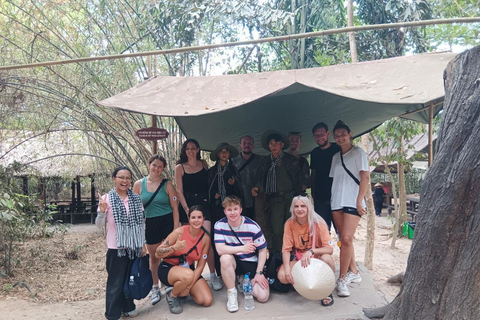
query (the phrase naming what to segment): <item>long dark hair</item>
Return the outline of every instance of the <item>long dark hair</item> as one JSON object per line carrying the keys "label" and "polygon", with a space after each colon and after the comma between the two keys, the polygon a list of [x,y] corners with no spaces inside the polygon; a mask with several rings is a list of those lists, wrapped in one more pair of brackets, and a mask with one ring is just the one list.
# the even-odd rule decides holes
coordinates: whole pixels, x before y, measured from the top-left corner
{"label": "long dark hair", "polygon": [[[183,143],[180,154],[180,158],[177,162],[177,164],[179,164],[186,163],[188,160],[188,158],[186,154],[186,150],[188,143],[194,143],[199,150],[200,148],[198,141],[194,139],[188,139]],[[197,154],[197,160],[199,160],[201,159],[200,154],[200,149],[199,152]]]}

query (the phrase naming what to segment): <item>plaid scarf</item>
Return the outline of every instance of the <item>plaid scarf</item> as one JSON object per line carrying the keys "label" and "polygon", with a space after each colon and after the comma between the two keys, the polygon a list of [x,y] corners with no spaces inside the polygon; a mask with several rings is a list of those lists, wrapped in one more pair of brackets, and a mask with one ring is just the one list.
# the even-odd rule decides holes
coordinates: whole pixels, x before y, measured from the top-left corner
{"label": "plaid scarf", "polygon": [[118,249],[118,257],[127,256],[131,259],[142,256],[142,248],[145,242],[144,220],[142,203],[140,197],[132,192],[131,190],[127,189],[128,202],[129,206],[129,213],[127,216],[127,212],[122,200],[114,188],[112,188],[109,193],[110,204],[112,209],[116,230],[116,245]]}
{"label": "plaid scarf", "polygon": [[226,171],[227,166],[226,164],[223,168],[220,163],[218,163],[217,178],[218,189],[218,193],[220,194],[222,202],[225,199],[226,195],[226,191],[224,178],[224,174]]}
{"label": "plaid scarf", "polygon": [[267,173],[266,184],[266,194],[269,195],[276,193],[276,172],[275,168],[277,164],[281,161],[284,155],[283,150],[276,159],[273,159],[273,155],[271,153],[270,157],[271,161],[271,166],[268,171]]}

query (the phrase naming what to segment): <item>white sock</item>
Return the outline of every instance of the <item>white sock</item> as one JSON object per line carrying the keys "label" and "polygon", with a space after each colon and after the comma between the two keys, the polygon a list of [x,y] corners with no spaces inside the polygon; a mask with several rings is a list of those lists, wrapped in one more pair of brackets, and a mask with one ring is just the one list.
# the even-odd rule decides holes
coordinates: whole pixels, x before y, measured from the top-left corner
{"label": "white sock", "polygon": [[159,288],[159,285],[157,284],[153,284],[152,288]]}
{"label": "white sock", "polygon": [[234,286],[233,288],[229,288],[227,291],[231,293],[233,293],[237,291],[237,290]]}
{"label": "white sock", "polygon": [[216,277],[215,271],[214,273],[210,273],[210,277],[211,281],[214,277]]}

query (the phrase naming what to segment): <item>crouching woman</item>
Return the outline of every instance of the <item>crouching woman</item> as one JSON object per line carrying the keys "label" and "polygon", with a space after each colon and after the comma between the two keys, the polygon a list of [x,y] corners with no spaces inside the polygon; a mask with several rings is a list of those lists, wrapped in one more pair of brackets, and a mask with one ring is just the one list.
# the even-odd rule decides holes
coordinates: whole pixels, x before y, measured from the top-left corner
{"label": "crouching woman", "polygon": [[[314,211],[312,203],[306,194],[294,197],[290,209],[291,217],[285,222],[282,252],[282,257],[283,263],[278,272],[278,278],[281,283],[285,284],[289,283],[294,284],[291,270],[296,263],[300,263],[302,267],[307,267],[310,263],[311,259],[319,259],[325,262],[335,273],[335,264],[332,257],[333,249],[331,245],[331,239],[325,221]],[[329,306],[333,304],[333,296],[331,295],[320,302],[324,306]]]}
{"label": "crouching woman", "polygon": [[[211,291],[207,283],[201,275],[206,263],[207,255],[210,249],[211,243],[210,237],[202,226],[205,219],[202,206],[193,206],[188,211],[189,224],[176,229],[171,233],[157,249],[155,254],[157,258],[162,258],[163,260],[159,267],[158,272],[159,279],[164,285],[174,287],[167,295],[167,300],[170,311],[175,314],[183,313],[183,310],[179,302],[179,297],[184,297],[190,294],[196,303],[207,307],[211,305],[213,300]],[[191,267],[197,262],[196,268],[192,270]]]}

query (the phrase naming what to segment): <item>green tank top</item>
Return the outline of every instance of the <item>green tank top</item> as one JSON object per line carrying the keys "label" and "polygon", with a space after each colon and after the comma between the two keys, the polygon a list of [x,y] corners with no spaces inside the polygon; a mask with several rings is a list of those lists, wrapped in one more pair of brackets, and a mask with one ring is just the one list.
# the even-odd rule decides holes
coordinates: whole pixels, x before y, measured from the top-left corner
{"label": "green tank top", "polygon": [[[145,210],[145,218],[151,218],[166,215],[172,213],[172,208],[171,208],[168,194],[166,193],[166,189],[167,181],[162,187],[157,194],[153,200]],[[142,187],[140,196],[143,204],[148,202],[152,196],[154,192],[147,191],[146,178],[142,178]]]}

